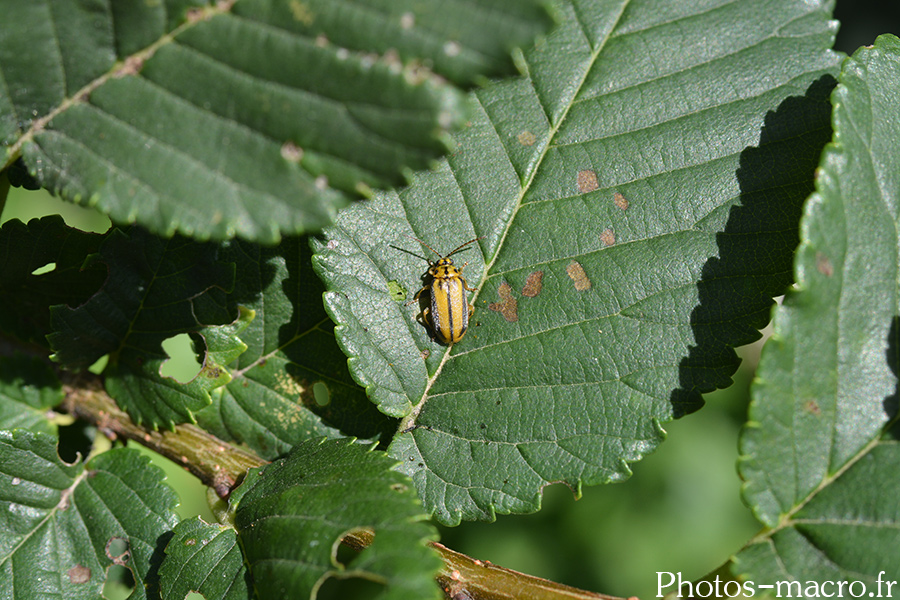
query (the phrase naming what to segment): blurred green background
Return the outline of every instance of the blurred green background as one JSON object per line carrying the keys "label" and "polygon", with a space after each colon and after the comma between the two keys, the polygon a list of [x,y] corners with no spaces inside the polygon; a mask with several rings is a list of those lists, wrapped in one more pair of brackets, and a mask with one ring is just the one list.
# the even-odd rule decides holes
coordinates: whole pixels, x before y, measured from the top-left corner
{"label": "blurred green background", "polygon": [[[737,443],[749,399],[749,389],[762,342],[738,350],[744,360],[730,388],[706,395],[707,405],[701,411],[667,425],[668,439],[657,452],[632,466],[635,475],[621,484],[584,488],[582,498],[576,502],[570,489],[559,484],[545,489],[542,511],[530,516],[499,516],[496,523],[465,523],[455,528],[440,528],[443,544],[476,558],[585,589],[621,596],[655,597],[657,571],[682,572],[684,579],[696,579],[719,567],[757,531],[758,525],[740,499],[740,481],[736,473]],[[888,4],[872,0],[838,2],[835,15],[843,24],[835,47],[850,54],[860,45],[872,43],[879,33],[900,33],[900,2]],[[54,199],[48,193],[12,189],[0,220],[27,219],[59,212],[72,227],[99,232],[107,230],[110,221],[96,212]],[[181,494],[180,516],[200,515],[208,521],[214,520],[206,504],[206,491],[186,470],[133,443],[166,471],[169,483]],[[166,349],[173,358],[164,368],[164,373],[186,382],[198,368],[185,335],[166,343]],[[353,590],[345,583],[327,583],[319,594],[320,599],[348,597]],[[107,595],[111,598],[127,596],[127,586],[108,586]],[[372,589],[364,585],[354,591],[365,598]]]}

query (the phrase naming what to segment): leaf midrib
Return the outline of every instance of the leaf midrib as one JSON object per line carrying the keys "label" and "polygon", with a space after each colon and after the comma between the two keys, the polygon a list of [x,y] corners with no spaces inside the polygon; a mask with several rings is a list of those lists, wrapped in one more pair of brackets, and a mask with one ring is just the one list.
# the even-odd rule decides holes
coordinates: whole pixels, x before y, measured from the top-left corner
{"label": "leaf midrib", "polygon": [[30,538],[43,528],[58,512],[68,507],[71,502],[71,497],[75,489],[87,475],[89,470],[82,468],[82,471],[76,476],[71,485],[60,491],[59,501],[27,534],[23,536],[19,543],[14,546],[6,556],[0,557],[0,566],[6,564]]}
{"label": "leaf midrib", "polygon": [[[527,179],[521,186],[515,206],[497,243],[493,258],[485,262],[484,273],[489,273],[510,230],[526,194],[529,190],[560,128],[566,119],[599,56],[602,52],[630,2],[627,0],[620,5],[619,12],[604,38],[591,52],[590,60],[585,63],[577,86],[572,87],[571,96],[565,106],[565,110],[559,113],[558,120],[554,123],[546,107],[539,103],[550,126],[549,134],[537,159],[531,163],[531,170]],[[448,347],[433,375],[429,377],[420,400],[399,424],[398,431],[405,431],[414,426],[418,415],[428,400],[430,390],[440,375],[443,368],[451,357]],[[590,45],[591,39],[588,31],[583,25],[576,11],[574,17],[585,39]],[[480,286],[472,295],[471,302],[474,304],[484,286]],[[477,96],[473,94],[473,101],[478,101]]]}
{"label": "leaf midrib", "polygon": [[820,483],[804,498],[797,503],[787,512],[780,516],[778,524],[770,529],[766,529],[758,534],[748,541],[744,548],[770,541],[773,536],[781,531],[793,527],[799,523],[821,523],[826,521],[819,519],[794,519],[793,517],[807,506],[821,492],[826,489],[859,461],[873,451],[877,447],[891,443],[882,439],[883,434],[900,420],[900,415],[887,423],[870,442],[863,447],[839,469],[831,475],[824,477]]}

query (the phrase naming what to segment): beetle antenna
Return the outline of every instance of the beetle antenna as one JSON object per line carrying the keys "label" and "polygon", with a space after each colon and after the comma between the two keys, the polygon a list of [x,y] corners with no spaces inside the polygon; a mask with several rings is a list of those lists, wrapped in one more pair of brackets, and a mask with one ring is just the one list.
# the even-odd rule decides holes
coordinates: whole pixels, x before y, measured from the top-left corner
{"label": "beetle antenna", "polygon": [[452,256],[454,254],[463,249],[467,246],[475,242],[484,238],[484,236],[480,236],[473,239],[461,245],[446,255],[446,257]]}
{"label": "beetle antenna", "polygon": [[427,248],[431,250],[433,252],[439,257],[441,257],[441,254],[435,250],[430,246],[426,243],[420,239],[413,236],[407,235],[409,234],[404,234],[405,236],[417,241]]}

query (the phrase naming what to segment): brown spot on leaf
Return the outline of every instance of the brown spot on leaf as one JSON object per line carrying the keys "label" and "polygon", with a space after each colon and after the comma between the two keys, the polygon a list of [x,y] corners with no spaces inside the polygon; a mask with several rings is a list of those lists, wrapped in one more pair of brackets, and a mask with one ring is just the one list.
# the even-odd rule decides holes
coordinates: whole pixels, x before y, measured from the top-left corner
{"label": "brown spot on leaf", "polygon": [[389,48],[384,53],[381,58],[382,62],[389,66],[392,73],[399,74],[403,66],[402,60],[399,54],[395,49]]}
{"label": "brown spot on leaf", "polygon": [[530,274],[527,279],[522,291],[522,295],[528,297],[534,297],[538,295],[542,288],[543,271],[535,271]]}
{"label": "brown spot on leaf", "polygon": [[205,11],[199,8],[193,8],[186,11],[185,16],[188,23],[191,23],[199,21],[204,18]]}
{"label": "brown spot on leaf", "polygon": [[577,261],[573,261],[566,267],[566,271],[569,277],[573,280],[576,290],[581,291],[587,290],[591,287],[591,283],[585,272],[583,267]]}
{"label": "brown spot on leaf", "polygon": [[610,246],[614,245],[616,241],[614,233],[611,229],[606,229],[600,234],[600,239],[604,246]]}
{"label": "brown spot on leaf", "polygon": [[581,193],[587,193],[598,189],[599,185],[597,176],[595,171],[586,168],[585,170],[579,171],[577,177],[577,184],[578,188]]}
{"label": "brown spot on leaf", "polygon": [[517,309],[517,301],[512,293],[512,289],[507,282],[503,281],[497,290],[501,300],[500,302],[490,304],[488,308],[493,311],[498,312],[509,322],[514,322],[518,320]]}
{"label": "brown spot on leaf", "polygon": [[144,63],[144,57],[137,55],[132,55],[126,59],[122,65],[117,71],[113,73],[113,77],[118,79],[123,77],[137,75],[142,70]]}
{"label": "brown spot on leaf", "polygon": [[447,598],[454,600],[470,600],[474,597],[469,590],[466,582],[459,580],[460,575],[458,571],[454,571],[451,575],[451,579],[440,582]]}
{"label": "brown spot on leaf", "polygon": [[316,14],[304,3],[297,0],[292,0],[289,4],[290,10],[294,19],[308,26],[314,22]]}
{"label": "brown spot on leaf", "polygon": [[303,149],[290,140],[289,140],[282,144],[280,152],[282,157],[286,160],[293,163],[298,163],[302,160],[304,152]]}
{"label": "brown spot on leaf", "polygon": [[90,580],[91,576],[91,569],[79,564],[69,569],[67,573],[71,583],[78,584],[84,583]]}
{"label": "brown spot on leaf", "polygon": [[518,142],[522,145],[526,146],[530,146],[534,144],[536,140],[536,136],[532,132],[525,130],[520,133],[517,137]]}
{"label": "brown spot on leaf", "polygon": [[834,268],[827,256],[820,252],[816,252],[816,267],[819,272],[827,277],[831,277],[834,272]]}
{"label": "brown spot on leaf", "polygon": [[623,194],[616,192],[613,198],[614,204],[623,211],[628,209],[629,205],[629,201],[625,198]]}
{"label": "brown spot on leaf", "polygon": [[814,400],[810,400],[806,402],[804,407],[807,411],[817,416],[821,414],[821,410],[818,404]]}
{"label": "brown spot on leaf", "polygon": [[445,55],[449,57],[454,57],[459,55],[462,48],[459,42],[451,40],[444,43],[443,50]]}

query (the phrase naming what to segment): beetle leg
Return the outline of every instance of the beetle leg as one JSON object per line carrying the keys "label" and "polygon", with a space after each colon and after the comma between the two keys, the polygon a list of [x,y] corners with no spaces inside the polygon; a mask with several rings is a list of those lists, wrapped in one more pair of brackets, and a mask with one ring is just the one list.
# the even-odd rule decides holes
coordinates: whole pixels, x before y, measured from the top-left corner
{"label": "beetle leg", "polygon": [[466,280],[462,277],[460,277],[460,281],[461,281],[465,289],[469,291],[477,291],[477,289],[469,286]]}
{"label": "beetle leg", "polygon": [[423,292],[428,288],[426,287],[422,287],[417,293],[412,300],[406,302],[404,306],[408,306],[412,304],[418,300],[422,293]]}
{"label": "beetle leg", "polygon": [[417,314],[416,319],[419,323],[426,327],[428,331],[433,340],[435,338],[432,334],[433,329],[433,325],[431,319],[430,308],[424,308],[421,312]]}

